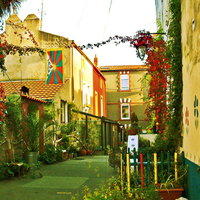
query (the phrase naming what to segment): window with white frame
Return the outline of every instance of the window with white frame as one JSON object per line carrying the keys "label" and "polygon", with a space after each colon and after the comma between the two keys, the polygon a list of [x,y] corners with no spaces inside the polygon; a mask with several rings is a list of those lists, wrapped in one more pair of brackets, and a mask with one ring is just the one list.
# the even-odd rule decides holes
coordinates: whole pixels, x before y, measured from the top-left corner
{"label": "window with white frame", "polygon": [[121,88],[119,89],[124,90],[129,90],[129,74],[121,74],[120,77],[120,84]]}
{"label": "window with white frame", "polygon": [[125,120],[129,120],[130,118],[130,104],[121,104],[121,119]]}
{"label": "window with white frame", "polygon": [[89,107],[90,105],[90,87],[87,83],[83,83],[83,104],[84,108],[85,106]]}

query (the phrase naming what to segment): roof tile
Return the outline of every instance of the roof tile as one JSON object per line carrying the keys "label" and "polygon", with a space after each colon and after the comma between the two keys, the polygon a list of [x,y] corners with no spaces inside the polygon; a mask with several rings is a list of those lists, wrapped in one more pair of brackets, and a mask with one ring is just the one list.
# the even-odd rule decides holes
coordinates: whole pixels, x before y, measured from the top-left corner
{"label": "roof tile", "polygon": [[111,71],[126,70],[147,70],[148,68],[148,66],[144,65],[115,65],[113,66],[99,66],[100,71]]}
{"label": "roof tile", "polygon": [[[53,99],[57,93],[63,86],[64,84],[46,84],[46,81],[44,80],[30,80],[26,81],[18,81],[6,82],[2,82],[3,87],[5,91],[6,96],[10,95],[11,94],[20,92],[22,86],[27,86],[25,87],[29,88],[29,96],[33,98],[42,99],[47,99],[45,100]],[[66,83],[66,81],[69,79],[65,79],[65,84]]]}

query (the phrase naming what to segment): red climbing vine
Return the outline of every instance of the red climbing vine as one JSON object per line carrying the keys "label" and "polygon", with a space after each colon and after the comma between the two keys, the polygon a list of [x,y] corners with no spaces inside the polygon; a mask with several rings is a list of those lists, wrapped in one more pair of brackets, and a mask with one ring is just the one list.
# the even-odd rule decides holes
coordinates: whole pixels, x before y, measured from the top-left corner
{"label": "red climbing vine", "polygon": [[149,67],[148,69],[148,73],[149,73],[151,77],[149,85],[149,95],[150,101],[148,105],[147,106],[145,113],[146,113],[148,118],[151,119],[151,114],[154,113],[156,117],[156,127],[158,131],[158,133],[163,133],[164,130],[166,126],[166,121],[168,114],[168,105],[167,101],[169,101],[168,96],[168,90],[170,83],[170,78],[169,80],[170,72],[170,67],[168,59],[166,56],[167,45],[165,41],[162,39],[153,39],[149,41],[147,50],[146,51],[147,55],[147,59],[146,62]]}

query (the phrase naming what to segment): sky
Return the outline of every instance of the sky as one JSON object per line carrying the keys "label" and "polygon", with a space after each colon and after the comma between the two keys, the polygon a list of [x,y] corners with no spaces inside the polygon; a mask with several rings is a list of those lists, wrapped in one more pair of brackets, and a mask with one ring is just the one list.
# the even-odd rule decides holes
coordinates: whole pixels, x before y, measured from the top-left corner
{"label": "sky", "polygon": [[[155,0],[55,0],[43,0],[43,6],[42,29],[43,31],[66,37],[67,38],[74,41],[81,46],[89,43],[93,44],[107,40],[111,36],[119,35],[120,36],[134,36],[137,31],[145,29],[146,31],[157,32],[156,23]],[[99,66],[112,65],[129,65],[144,64],[136,56],[135,50],[129,43],[121,44],[115,47],[115,44],[111,43],[98,48],[83,50],[93,62],[96,53],[99,62]],[[35,14],[41,19],[42,4],[42,0],[26,0],[22,5],[17,14],[21,20],[24,20],[28,14]]]}

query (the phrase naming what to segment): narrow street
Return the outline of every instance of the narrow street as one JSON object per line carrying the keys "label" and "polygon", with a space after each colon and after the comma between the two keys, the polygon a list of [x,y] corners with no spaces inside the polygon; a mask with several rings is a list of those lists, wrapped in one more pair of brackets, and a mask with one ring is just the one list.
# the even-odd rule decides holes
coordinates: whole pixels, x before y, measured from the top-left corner
{"label": "narrow street", "polygon": [[[108,161],[108,156],[82,156],[75,160],[74,159],[50,165],[43,166],[37,171],[35,173],[38,178],[39,172],[44,176],[41,178],[32,179],[31,176],[33,172],[29,172],[26,178],[21,177],[20,181],[17,177],[7,180],[0,181],[0,188],[1,200],[11,200],[9,199],[18,200],[39,200],[46,199],[50,200],[57,199],[61,200],[72,199],[70,198],[79,192],[81,200],[83,185],[87,185],[91,189],[96,188],[101,182],[106,181],[113,176],[117,176],[117,170],[110,167]],[[98,167],[97,171],[93,170]]]}

